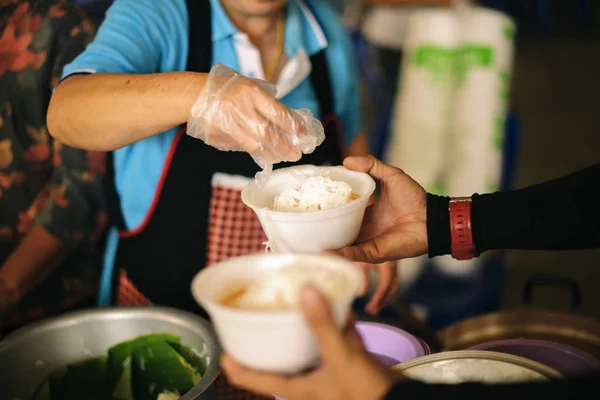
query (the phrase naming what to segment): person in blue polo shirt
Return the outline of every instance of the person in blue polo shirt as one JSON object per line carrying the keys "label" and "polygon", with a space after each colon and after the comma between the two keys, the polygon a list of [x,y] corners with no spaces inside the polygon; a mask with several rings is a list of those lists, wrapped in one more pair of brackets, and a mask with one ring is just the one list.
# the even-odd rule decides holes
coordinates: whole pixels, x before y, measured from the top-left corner
{"label": "person in blue polo shirt", "polygon": [[[254,160],[285,166],[302,155],[294,144],[314,130],[312,117],[291,110],[308,109],[323,123],[325,138],[315,151],[302,157],[302,164],[340,164],[345,155],[365,155],[369,150],[362,134],[359,89],[349,40],[334,10],[322,0],[117,0],[110,7],[93,43],[63,71],[63,79],[54,92],[47,116],[50,133],[71,146],[112,152],[106,187],[114,228],[109,232],[100,304],[113,300],[122,305],[160,304],[198,311],[188,286],[195,273],[205,266],[230,257],[263,250],[266,238],[254,213],[242,203],[238,191],[261,169]],[[379,284],[366,309],[376,313],[398,288],[394,263],[379,264]]]}

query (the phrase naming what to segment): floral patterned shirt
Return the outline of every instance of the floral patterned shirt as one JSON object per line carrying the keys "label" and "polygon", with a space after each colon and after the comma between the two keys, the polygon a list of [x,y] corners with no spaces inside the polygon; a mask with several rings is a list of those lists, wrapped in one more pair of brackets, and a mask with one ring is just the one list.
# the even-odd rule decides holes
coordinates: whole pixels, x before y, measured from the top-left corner
{"label": "floral patterned shirt", "polygon": [[59,143],[49,135],[46,125],[46,113],[53,88],[60,78],[63,67],[84,50],[93,37],[95,30],[92,22],[73,4],[64,0],[0,0],[0,267],[33,225],[38,225],[62,241],[72,251],[66,261],[53,274],[27,295],[9,319],[15,324],[48,313],[54,313],[93,296],[97,287],[100,265],[99,239],[103,237],[106,218],[101,180],[105,169],[104,153],[78,150]]}

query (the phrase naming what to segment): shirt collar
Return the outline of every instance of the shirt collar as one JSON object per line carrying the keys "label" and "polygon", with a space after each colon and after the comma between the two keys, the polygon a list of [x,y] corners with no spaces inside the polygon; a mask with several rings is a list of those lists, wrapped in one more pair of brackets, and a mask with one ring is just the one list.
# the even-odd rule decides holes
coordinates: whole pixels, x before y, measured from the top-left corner
{"label": "shirt collar", "polygon": [[[289,57],[293,57],[300,48],[304,49],[309,56],[313,55],[326,48],[328,44],[327,39],[322,28],[312,12],[304,0],[290,0],[288,6],[286,19],[285,38],[285,49]],[[210,0],[212,13],[212,41],[215,42],[240,33],[225,12],[220,0]]]}
{"label": "shirt collar", "polygon": [[305,0],[290,0],[288,10],[288,16],[286,34],[286,42],[295,42],[306,51],[309,56],[316,54],[327,47],[328,43],[326,36],[320,24],[327,21],[318,21],[313,12],[307,4]]}

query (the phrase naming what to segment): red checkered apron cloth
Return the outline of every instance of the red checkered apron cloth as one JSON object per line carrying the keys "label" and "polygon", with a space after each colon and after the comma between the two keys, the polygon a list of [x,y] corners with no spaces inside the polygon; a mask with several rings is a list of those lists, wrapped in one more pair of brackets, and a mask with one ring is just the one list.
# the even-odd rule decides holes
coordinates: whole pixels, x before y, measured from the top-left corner
{"label": "red checkered apron cloth", "polygon": [[207,251],[207,266],[234,257],[251,253],[265,251],[265,243],[267,238],[256,215],[252,209],[244,204],[241,199],[241,190],[251,179],[240,176],[236,176],[220,173],[215,173],[212,180],[212,195],[209,216]]}
{"label": "red checkered apron cloth", "polygon": [[[244,185],[249,182],[250,178],[219,173],[214,173],[212,181],[212,196],[210,204],[207,247],[207,266],[234,257],[250,253],[265,251],[265,243],[267,238],[254,211],[243,203],[241,199],[241,190]],[[124,270],[120,270],[119,275],[116,301],[118,306],[148,306],[153,304],[132,284]],[[237,388],[229,384],[225,376],[221,374],[216,382],[217,396],[219,400],[261,400],[274,398],[257,395]]]}

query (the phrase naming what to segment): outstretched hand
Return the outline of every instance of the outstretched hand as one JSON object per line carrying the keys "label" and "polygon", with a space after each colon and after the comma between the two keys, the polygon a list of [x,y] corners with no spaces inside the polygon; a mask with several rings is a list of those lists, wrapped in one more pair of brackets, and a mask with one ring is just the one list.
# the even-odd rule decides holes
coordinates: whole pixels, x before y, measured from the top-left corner
{"label": "outstretched hand", "polygon": [[302,307],[306,320],[310,325],[320,345],[322,353],[322,365],[314,371],[303,375],[289,376],[265,373],[251,370],[239,364],[227,355],[222,356],[221,365],[232,384],[263,395],[276,395],[291,400],[313,399],[318,400],[379,400],[401,376],[401,375],[380,363],[366,351],[352,321],[345,330],[339,331],[333,319],[327,300],[316,288],[308,286],[303,289],[302,298]]}
{"label": "outstretched hand", "polygon": [[372,205],[367,208],[359,236],[354,245],[346,247],[337,252],[343,256],[356,261],[376,264],[388,261],[418,256],[426,254],[428,246],[427,239],[426,214],[426,191],[415,181],[401,170],[385,164],[373,156],[364,157],[349,157],[344,160],[344,166],[348,169],[367,173],[379,182],[381,189],[380,197]]}

